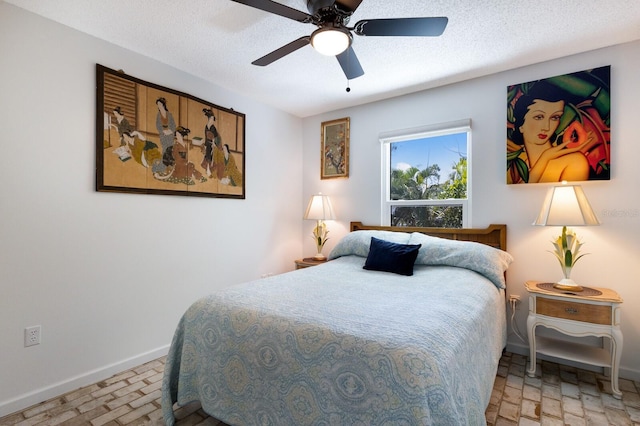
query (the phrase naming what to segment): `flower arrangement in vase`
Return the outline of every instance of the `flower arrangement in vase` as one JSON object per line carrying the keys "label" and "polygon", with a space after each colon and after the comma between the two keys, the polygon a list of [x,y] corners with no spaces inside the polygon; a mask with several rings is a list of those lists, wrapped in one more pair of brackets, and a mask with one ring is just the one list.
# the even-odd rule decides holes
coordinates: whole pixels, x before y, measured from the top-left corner
{"label": "flower arrangement in vase", "polygon": [[313,235],[314,240],[315,238],[317,249],[317,254],[313,258],[317,260],[326,260],[326,257],[322,254],[322,250],[328,238],[327,236],[329,232],[324,221],[319,220],[316,227],[314,228]]}
{"label": "flower arrangement in vase", "polygon": [[554,285],[554,287],[562,290],[579,291],[583,291],[582,287],[575,283],[570,277],[573,266],[586,254],[580,254],[580,250],[583,244],[579,240],[574,231],[563,226],[561,235],[556,238],[552,243],[555,249],[553,253],[558,260],[562,269],[564,278]]}

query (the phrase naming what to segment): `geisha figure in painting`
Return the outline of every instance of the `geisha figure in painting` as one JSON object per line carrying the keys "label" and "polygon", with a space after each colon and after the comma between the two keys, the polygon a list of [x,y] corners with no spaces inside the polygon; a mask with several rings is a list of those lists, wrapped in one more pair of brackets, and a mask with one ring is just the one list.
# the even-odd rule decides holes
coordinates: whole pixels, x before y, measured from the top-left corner
{"label": "geisha figure in painting", "polygon": [[194,164],[188,160],[188,154],[189,148],[185,139],[190,132],[190,129],[180,126],[176,129],[175,138],[171,151],[173,159],[173,170],[167,175],[154,174],[155,178],[164,181],[179,184],[194,185],[196,181],[205,182],[208,180],[196,169]]}
{"label": "geisha figure in painting", "polygon": [[213,152],[216,139],[220,140],[220,135],[215,125],[216,118],[213,114],[212,108],[203,108],[202,111],[207,119],[207,123],[204,127],[204,137],[203,152],[204,156],[200,165],[206,172],[207,176],[211,176],[211,172],[214,168],[213,157]]}
{"label": "geisha figure in painting", "polygon": [[610,179],[610,66],[509,86],[507,96],[507,183],[526,183],[599,180]]}
{"label": "geisha figure in painting", "polygon": [[223,152],[220,134],[215,126],[215,117],[212,110],[209,108],[204,108],[203,113],[207,118],[207,122],[204,129],[205,138],[204,145],[204,156],[200,166],[206,171],[206,175],[210,177],[216,177],[221,180],[224,170]]}
{"label": "geisha figure in painting", "polygon": [[[156,100],[158,111],[156,118],[156,127],[159,136],[163,157],[164,166],[171,166],[173,161],[171,151],[170,153],[174,140],[174,134],[176,130],[176,124],[172,115],[167,108],[167,100],[163,97],[161,97]],[[161,173],[164,172],[164,168],[153,171]]]}
{"label": "geisha figure in painting", "polygon": [[147,168],[161,162],[162,156],[158,147],[155,143],[146,140],[144,136],[137,131],[125,131],[123,134],[123,138],[126,146],[133,159],[139,164]]}
{"label": "geisha figure in painting", "polygon": [[111,124],[111,126],[117,130],[120,137],[120,146],[125,146],[125,141],[123,137],[123,133],[133,131],[133,128],[125,117],[119,105],[112,110],[114,116],[116,120],[116,124]]}
{"label": "geisha figure in painting", "polygon": [[234,156],[230,153],[228,144],[224,144],[223,148],[224,156],[224,176],[221,180],[222,184],[234,186],[242,186],[242,175],[237,166],[235,162]]}

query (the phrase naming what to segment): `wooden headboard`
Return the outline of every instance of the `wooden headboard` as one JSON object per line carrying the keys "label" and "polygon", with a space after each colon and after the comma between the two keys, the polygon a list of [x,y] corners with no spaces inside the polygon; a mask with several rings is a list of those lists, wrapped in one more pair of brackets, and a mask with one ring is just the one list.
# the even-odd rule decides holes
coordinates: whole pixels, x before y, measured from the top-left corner
{"label": "wooden headboard", "polygon": [[479,242],[506,251],[507,228],[505,224],[494,224],[490,225],[486,228],[445,228],[405,227],[383,226],[373,226],[365,225],[360,222],[350,222],[350,228],[351,232],[359,230],[382,230],[400,232],[417,232],[432,236],[455,240]]}

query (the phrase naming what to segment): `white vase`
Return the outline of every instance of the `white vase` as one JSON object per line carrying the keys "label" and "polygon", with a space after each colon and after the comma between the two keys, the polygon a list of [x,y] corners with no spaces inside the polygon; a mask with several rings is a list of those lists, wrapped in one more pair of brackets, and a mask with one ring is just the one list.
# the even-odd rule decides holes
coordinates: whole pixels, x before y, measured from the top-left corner
{"label": "white vase", "polygon": [[564,278],[556,283],[555,282],[554,287],[561,290],[570,291],[581,291],[584,289],[575,282],[575,281],[570,278],[572,267],[563,266],[563,272]]}

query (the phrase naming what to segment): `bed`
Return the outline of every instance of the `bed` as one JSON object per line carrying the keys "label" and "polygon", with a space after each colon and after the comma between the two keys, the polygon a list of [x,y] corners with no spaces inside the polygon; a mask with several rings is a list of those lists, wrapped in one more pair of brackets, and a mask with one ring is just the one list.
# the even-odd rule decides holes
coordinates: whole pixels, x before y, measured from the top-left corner
{"label": "bed", "polygon": [[506,225],[493,225],[482,229],[399,228],[364,225],[353,221],[350,233],[337,243],[324,264],[229,287],[196,301],[180,319],[166,360],[162,391],[163,414],[166,425],[175,425],[174,408],[197,401],[213,417],[231,425],[486,425],[485,417],[499,361],[506,342],[505,273],[513,258],[506,252]]}

